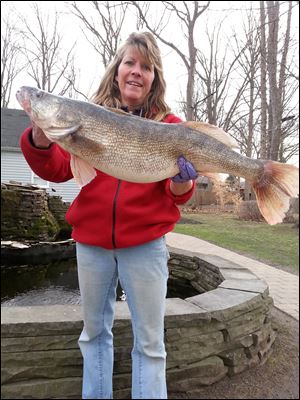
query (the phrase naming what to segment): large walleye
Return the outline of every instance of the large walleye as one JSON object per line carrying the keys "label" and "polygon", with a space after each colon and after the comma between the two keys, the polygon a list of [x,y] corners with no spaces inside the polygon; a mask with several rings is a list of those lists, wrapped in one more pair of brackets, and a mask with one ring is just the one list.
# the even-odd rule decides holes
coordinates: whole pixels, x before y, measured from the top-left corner
{"label": "large walleye", "polygon": [[86,102],[78,101],[59,96],[34,88],[22,86],[17,93],[17,99],[29,116],[45,133],[48,138],[57,143],[71,154],[71,166],[74,177],[82,187],[96,176],[95,168],[117,178],[133,182],[155,182],[178,174],[177,158],[182,155],[191,162],[200,174],[225,173],[242,177],[251,182],[256,196],[259,209],[269,224],[281,223],[289,206],[289,199],[298,195],[298,167],[267,160],[256,160],[245,157],[232,150],[229,135],[219,128],[202,122],[186,122],[178,124],[171,124],[156,122]]}

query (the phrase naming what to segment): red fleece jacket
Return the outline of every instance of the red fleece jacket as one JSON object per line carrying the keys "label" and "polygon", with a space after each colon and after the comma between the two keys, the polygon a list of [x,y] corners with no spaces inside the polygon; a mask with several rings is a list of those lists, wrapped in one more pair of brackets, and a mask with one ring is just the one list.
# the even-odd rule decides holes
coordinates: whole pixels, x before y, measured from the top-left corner
{"label": "red fleece jacket", "polygon": [[[97,175],[88,185],[84,186],[67,211],[66,220],[73,228],[72,236],[77,242],[103,247],[107,249],[122,248],[142,244],[160,237],[172,230],[180,215],[177,205],[185,203],[193,195],[194,185],[190,191],[180,196],[175,196],[170,190],[170,179],[152,183],[133,183],[117,179],[96,169]],[[46,150],[33,147],[30,137],[32,128],[28,127],[20,138],[20,145],[25,158],[33,171],[43,179],[53,182],[64,182],[73,178],[70,166],[70,154],[54,143]],[[182,121],[173,114],[168,114],[163,122],[170,123],[178,123]]]}

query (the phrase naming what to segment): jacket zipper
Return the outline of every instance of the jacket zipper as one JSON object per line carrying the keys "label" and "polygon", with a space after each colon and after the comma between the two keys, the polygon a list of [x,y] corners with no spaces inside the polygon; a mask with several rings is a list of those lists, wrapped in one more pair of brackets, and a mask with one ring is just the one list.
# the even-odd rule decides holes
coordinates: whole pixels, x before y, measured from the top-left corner
{"label": "jacket zipper", "polygon": [[115,235],[116,216],[116,208],[117,200],[120,188],[121,182],[121,180],[118,180],[118,184],[115,196],[113,202],[113,206],[112,223],[112,242],[113,248],[116,248]]}

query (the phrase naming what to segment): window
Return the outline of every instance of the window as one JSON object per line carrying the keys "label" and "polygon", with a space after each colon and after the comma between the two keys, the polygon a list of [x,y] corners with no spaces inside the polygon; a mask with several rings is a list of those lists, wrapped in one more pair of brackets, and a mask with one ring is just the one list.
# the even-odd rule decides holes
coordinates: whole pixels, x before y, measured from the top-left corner
{"label": "window", "polygon": [[209,190],[208,183],[198,182],[197,181],[197,186],[198,190],[207,191]]}

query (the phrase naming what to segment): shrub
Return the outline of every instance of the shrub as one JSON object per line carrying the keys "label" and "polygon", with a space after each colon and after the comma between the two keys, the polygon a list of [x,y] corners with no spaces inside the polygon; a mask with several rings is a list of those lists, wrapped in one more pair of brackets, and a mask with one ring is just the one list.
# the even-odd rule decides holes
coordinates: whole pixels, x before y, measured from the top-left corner
{"label": "shrub", "polygon": [[228,185],[228,183],[227,182],[223,182],[219,180],[214,180],[213,182],[215,194],[216,194],[217,203],[221,211],[225,211],[226,205],[230,205],[233,206],[233,212],[237,212],[242,201],[242,200],[241,196],[239,192],[235,187]]}
{"label": "shrub", "polygon": [[284,219],[284,222],[289,223],[295,223],[299,228],[299,198],[291,198],[290,201],[290,207]]}
{"label": "shrub", "polygon": [[246,220],[259,221],[263,220],[263,218],[258,207],[257,202],[256,200],[250,200],[248,201],[244,201],[239,204],[238,213],[238,218],[241,219]]}

